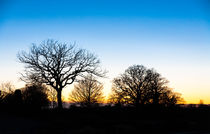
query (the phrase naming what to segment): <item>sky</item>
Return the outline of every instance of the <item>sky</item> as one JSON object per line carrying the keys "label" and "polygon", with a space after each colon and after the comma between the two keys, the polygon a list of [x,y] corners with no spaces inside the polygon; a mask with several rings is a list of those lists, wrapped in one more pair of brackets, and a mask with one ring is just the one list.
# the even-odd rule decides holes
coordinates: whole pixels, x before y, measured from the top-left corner
{"label": "sky", "polygon": [[[12,82],[16,88],[20,88],[24,86],[23,82],[19,80],[20,74],[24,69],[24,65],[18,62],[16,55],[19,51],[23,50],[28,51],[32,43],[38,44],[47,39],[54,39],[66,43],[76,43],[79,47],[84,48],[94,53],[100,58],[102,67],[108,71],[107,78],[102,80],[105,94],[109,93],[111,86],[112,79],[122,73],[130,66],[136,64],[141,64],[149,68],[153,68],[163,76],[170,81],[169,85],[176,92],[180,92],[187,103],[199,103],[201,98],[205,103],[210,104],[210,0],[113,0],[46,0],[0,0],[0,82]],[[71,88],[73,87],[69,87],[64,90],[63,94],[67,98]]]}

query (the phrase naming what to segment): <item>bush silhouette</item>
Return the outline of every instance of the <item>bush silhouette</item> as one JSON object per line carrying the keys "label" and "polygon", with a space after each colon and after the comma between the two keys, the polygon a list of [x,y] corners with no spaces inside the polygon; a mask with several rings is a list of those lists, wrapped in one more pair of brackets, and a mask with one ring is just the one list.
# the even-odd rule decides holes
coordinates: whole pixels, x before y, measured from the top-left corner
{"label": "bush silhouette", "polygon": [[40,84],[33,84],[31,85],[26,85],[25,89],[24,89],[22,94],[23,98],[24,105],[29,108],[36,109],[40,109],[48,106],[49,102],[46,91],[47,91],[47,88],[44,86]]}

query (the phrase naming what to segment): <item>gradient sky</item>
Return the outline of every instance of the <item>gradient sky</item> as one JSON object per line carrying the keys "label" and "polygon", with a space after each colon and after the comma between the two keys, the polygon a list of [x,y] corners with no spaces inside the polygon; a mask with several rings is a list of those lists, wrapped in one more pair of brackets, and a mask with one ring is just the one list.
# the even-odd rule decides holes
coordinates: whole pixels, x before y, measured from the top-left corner
{"label": "gradient sky", "polygon": [[[210,1],[206,0],[140,0],[70,0],[66,1],[58,0],[0,0],[0,82],[10,81],[18,88],[22,87],[24,83],[19,81],[19,72],[23,72],[23,65],[17,62],[16,54],[21,50],[26,50],[30,47],[31,43],[39,43],[44,40],[51,38],[61,42],[72,43],[76,42],[78,46],[89,50],[97,54],[101,60],[103,68],[109,71],[108,78],[103,80],[106,94],[110,90],[111,84],[111,80],[118,75],[131,65],[136,64],[142,64],[149,68],[154,68],[166,78],[170,81],[170,87],[174,88],[174,91],[181,93],[187,103],[198,103],[201,98],[206,103],[210,103]],[[64,90],[64,95],[68,97],[69,88]]]}

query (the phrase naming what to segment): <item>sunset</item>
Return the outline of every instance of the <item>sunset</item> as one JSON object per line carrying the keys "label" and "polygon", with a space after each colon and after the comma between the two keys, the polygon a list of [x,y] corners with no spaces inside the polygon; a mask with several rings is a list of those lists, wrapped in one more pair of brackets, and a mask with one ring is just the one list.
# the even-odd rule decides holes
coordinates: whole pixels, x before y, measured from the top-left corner
{"label": "sunset", "polygon": [[[48,0],[0,0],[0,59],[1,63],[0,70],[0,99],[3,92],[8,92],[3,88],[8,82],[12,89],[12,93],[19,91],[23,94],[33,88],[40,89],[48,88],[51,91],[46,96],[50,104],[55,101],[57,107],[61,110],[64,106],[63,103],[67,103],[69,107],[70,103],[90,106],[92,102],[106,105],[112,105],[117,104],[126,105],[153,105],[155,101],[150,92],[155,81],[153,77],[157,77],[157,83],[156,87],[161,87],[160,96],[169,91],[171,98],[176,98],[174,105],[201,104],[209,107],[210,101],[210,1],[208,0],[107,0],[59,0],[52,1]],[[84,99],[78,99],[78,96],[92,83],[97,90],[94,95],[94,99],[86,104]],[[136,82],[128,78],[139,78],[138,90],[130,92],[136,87],[128,85]],[[169,105],[169,103],[160,99],[158,104],[163,105]],[[131,71],[135,72],[142,71],[142,75],[132,74]],[[138,100],[138,94],[143,98]],[[54,94],[55,100],[51,99]],[[132,95],[139,91],[141,93]]]}

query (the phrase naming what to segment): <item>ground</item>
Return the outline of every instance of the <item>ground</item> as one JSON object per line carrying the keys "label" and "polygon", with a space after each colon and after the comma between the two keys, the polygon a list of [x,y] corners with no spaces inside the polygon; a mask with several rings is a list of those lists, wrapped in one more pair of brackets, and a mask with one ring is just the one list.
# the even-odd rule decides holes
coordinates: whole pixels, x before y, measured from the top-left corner
{"label": "ground", "polygon": [[53,134],[114,134],[140,133],[145,134],[157,133],[170,134],[210,134],[210,111],[206,110],[199,109],[188,111],[190,110],[174,111],[160,111],[162,110],[154,111],[144,111],[121,109],[115,109],[110,110],[106,108],[97,110],[95,109],[77,109],[69,110],[69,109],[60,111],[58,110],[38,110],[20,111],[16,112],[15,110],[7,112],[5,111],[1,112],[0,134],[44,134],[48,133]]}

